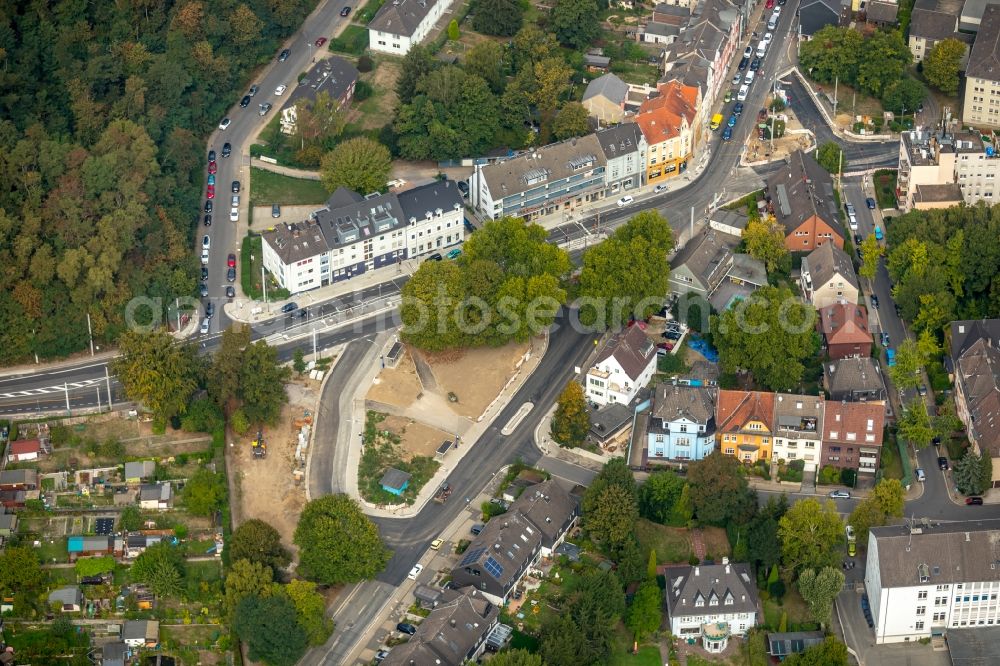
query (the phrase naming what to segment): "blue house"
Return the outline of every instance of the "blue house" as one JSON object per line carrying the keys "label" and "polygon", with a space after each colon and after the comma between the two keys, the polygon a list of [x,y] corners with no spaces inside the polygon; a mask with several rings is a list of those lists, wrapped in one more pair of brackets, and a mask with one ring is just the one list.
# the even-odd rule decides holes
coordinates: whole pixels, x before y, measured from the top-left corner
{"label": "blue house", "polygon": [[380,482],[382,489],[397,496],[402,495],[407,488],[411,478],[410,474],[394,468],[388,468],[385,473]]}
{"label": "blue house", "polygon": [[629,458],[631,467],[638,469],[647,469],[652,465],[671,462],[680,463],[702,459],[715,449],[715,411],[716,391],[714,387],[680,384],[661,384],[656,389],[652,400],[647,404],[640,405],[633,431]]}

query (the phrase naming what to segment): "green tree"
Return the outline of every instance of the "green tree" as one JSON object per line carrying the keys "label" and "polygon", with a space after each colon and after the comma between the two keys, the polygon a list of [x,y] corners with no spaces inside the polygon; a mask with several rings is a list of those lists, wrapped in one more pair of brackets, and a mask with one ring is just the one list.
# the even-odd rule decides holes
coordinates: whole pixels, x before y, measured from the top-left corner
{"label": "green tree", "polygon": [[858,249],[861,261],[861,265],[858,271],[859,275],[870,281],[874,280],[877,273],[878,267],[882,254],[882,249],[873,234],[869,234],[862,241]]}
{"label": "green tree", "polygon": [[571,379],[559,398],[556,409],[551,422],[551,435],[556,442],[565,447],[575,447],[583,444],[590,429],[590,418],[582,385]]}
{"label": "green tree", "polygon": [[248,646],[250,659],[256,661],[262,661],[273,666],[293,666],[305,652],[308,642],[306,633],[297,620],[296,610],[291,600],[286,595],[276,595],[271,597],[249,596],[243,599],[236,609],[233,627],[238,636]]}
{"label": "green tree", "polygon": [[870,528],[887,524],[888,518],[895,518],[902,517],[904,506],[904,490],[900,481],[896,479],[882,479],[876,485],[870,495],[859,503],[849,517],[848,522],[854,529],[857,542],[866,545]]}
{"label": "green tree", "polygon": [[251,519],[242,523],[233,531],[227,547],[231,561],[244,559],[261,564],[270,568],[276,572],[290,564],[290,555],[281,543],[279,534],[276,529],[269,524],[259,519]]}
{"label": "green tree", "polygon": [[992,461],[988,455],[982,457],[990,460],[989,476],[983,473],[984,467],[981,462],[981,456],[976,455],[970,446],[958,461],[954,463],[952,474],[955,484],[959,491],[966,495],[980,495],[989,487],[992,475]]}
{"label": "green tree", "polygon": [[923,74],[928,83],[947,95],[954,95],[958,92],[960,80],[959,76],[962,60],[966,52],[966,45],[957,39],[949,37],[935,43],[926,56],[923,62]]}
{"label": "green tree", "polygon": [[731,373],[743,369],[752,373],[757,384],[772,390],[786,390],[794,388],[801,380],[805,369],[804,360],[816,353],[819,343],[814,327],[816,312],[812,307],[803,303],[786,287],[768,287],[760,289],[720,315],[712,317],[713,340],[719,351],[719,361],[722,371]]}
{"label": "green tree", "polygon": [[149,547],[136,558],[129,571],[130,578],[134,581],[148,585],[157,596],[166,596],[175,595],[180,592],[183,575],[183,556],[179,549],[166,542],[161,542]]}
{"label": "green tree", "polygon": [[89,577],[96,576],[113,571],[115,567],[115,559],[111,556],[103,557],[86,557],[78,559],[75,563],[75,571],[78,576],[85,577]]}
{"label": "green tree", "polygon": [[626,618],[626,625],[633,632],[636,641],[642,641],[648,636],[659,629],[662,619],[662,592],[654,579],[641,584],[633,599]]}
{"label": "green tree", "polygon": [[836,505],[829,499],[821,503],[817,499],[807,498],[792,505],[779,521],[778,535],[782,543],[782,554],[785,567],[795,573],[807,569],[819,569],[832,564],[837,558],[835,547],[844,540],[843,524],[837,511]]}
{"label": "green tree", "polygon": [[508,649],[501,652],[492,657],[489,661],[495,666],[544,666],[541,656],[534,654],[523,649]]}
{"label": "green tree", "polygon": [[552,8],[549,23],[560,43],[576,50],[582,50],[591,44],[599,33],[600,25],[598,14],[599,9],[596,0],[557,0]]}
{"label": "green tree", "polygon": [[475,0],[472,23],[473,29],[477,32],[488,35],[507,37],[515,35],[521,28],[523,21],[523,9],[521,3],[516,0]]}
{"label": "green tree", "polygon": [[219,348],[213,356],[209,372],[205,375],[209,395],[226,414],[232,414],[238,404],[241,376],[245,349],[251,344],[250,326],[236,324],[223,331]]}
{"label": "green tree", "polygon": [[402,62],[400,74],[397,80],[396,91],[401,104],[408,104],[416,94],[417,85],[424,76],[434,70],[441,64],[440,60],[436,59],[427,46],[418,45],[409,49]]}
{"label": "green tree", "polygon": [[889,85],[896,81],[906,78],[905,70],[912,60],[912,55],[902,36],[901,31],[876,31],[866,40],[861,54],[857,61],[857,83],[870,94],[881,98]]}
{"label": "green tree", "polygon": [[196,388],[200,361],[190,345],[176,343],[168,333],[161,331],[146,333],[128,331],[119,340],[119,355],[111,362],[111,371],[119,379],[128,398],[141,403],[153,412],[154,416],[164,422],[171,417],[183,413],[190,397]]}
{"label": "green tree", "polygon": [[262,597],[272,596],[273,570],[262,564],[244,559],[235,560],[226,574],[225,581],[225,606],[232,618],[243,599],[253,596]]}
{"label": "green tree", "polygon": [[332,192],[341,187],[363,194],[378,192],[385,189],[391,166],[391,157],[387,148],[378,142],[366,137],[356,137],[339,143],[335,149],[323,157],[320,164],[320,179],[324,188]]}
{"label": "green tree", "polygon": [[905,491],[899,479],[882,478],[874,487],[868,499],[874,500],[885,515],[891,518],[899,518],[903,516]]}
{"label": "green tree", "polygon": [[777,581],[777,565],[781,560],[781,543],[778,533],[778,521],[787,511],[789,506],[787,498],[784,494],[778,498],[770,497],[765,505],[752,519],[745,530],[745,539],[747,546],[747,555],[751,562],[757,564],[761,570],[771,570]]}
{"label": "green tree", "polygon": [[917,397],[912,400],[910,404],[904,407],[903,412],[897,422],[898,435],[918,449],[921,449],[929,445],[934,435],[926,405],[921,398]]}
{"label": "green tree", "polygon": [[883,108],[903,114],[908,111],[911,113],[919,107],[922,100],[926,98],[928,91],[920,82],[910,77],[903,77],[889,83],[882,96]]}
{"label": "green tree", "polygon": [[926,362],[915,341],[908,338],[902,342],[896,350],[895,365],[889,368],[888,372],[894,384],[898,390],[903,390],[917,387],[921,381],[920,372]]}
{"label": "green tree", "polygon": [[377,527],[363,514],[355,501],[345,495],[340,494],[327,496],[311,501],[304,506],[293,540],[300,549],[299,573],[308,579],[327,585],[350,583],[372,578],[384,568],[391,555],[380,539]]}
{"label": "green tree", "polygon": [[768,273],[781,272],[788,272],[791,267],[791,257],[785,245],[785,234],[782,226],[772,218],[764,219],[751,218],[747,223],[742,236],[747,254],[763,262]]}
{"label": "green tree", "polygon": [[127,532],[131,532],[139,530],[142,525],[142,517],[139,508],[135,506],[126,506],[119,516],[119,525],[120,529]]}
{"label": "green tree", "polygon": [[867,545],[870,528],[885,525],[885,515],[881,510],[877,502],[871,501],[867,498],[858,503],[858,504],[851,513],[847,522],[853,528],[857,542],[862,545]]}
{"label": "green tree", "polygon": [[647,571],[646,573],[647,579],[655,581],[657,576],[657,558],[655,549],[650,549],[649,558],[647,564]]}
{"label": "green tree", "polygon": [[304,353],[301,348],[296,348],[293,354],[293,369],[297,375],[301,376],[305,371],[307,366],[304,357]]}
{"label": "green tree", "polygon": [[814,619],[823,626],[829,624],[833,602],[844,586],[845,578],[843,572],[839,569],[827,566],[817,572],[813,569],[807,569],[801,572],[797,584],[800,594],[806,602]]}
{"label": "green tree", "polygon": [[265,341],[259,340],[245,348],[240,374],[240,386],[239,393],[242,403],[241,408],[251,423],[273,424],[277,422],[283,406],[288,400],[285,384],[291,375],[290,369],[278,362],[277,348],[269,346]]}
{"label": "green tree", "polygon": [[715,451],[699,461],[695,461],[690,465],[687,477],[687,486],[694,514],[700,522],[717,525],[723,525],[730,522],[740,523],[753,514],[756,507],[756,500],[744,476],[739,473],[739,463],[734,458]]}
{"label": "green tree", "polygon": [[34,550],[25,546],[10,546],[0,553],[0,591],[5,594],[34,591],[39,589],[45,582],[48,577],[41,568],[38,556]]}
{"label": "green tree", "polygon": [[583,524],[593,539],[608,548],[615,549],[621,547],[633,532],[638,515],[635,494],[628,489],[619,485],[609,485],[601,490],[596,496],[590,509],[583,517]]}
{"label": "green tree", "polygon": [[837,143],[833,141],[829,141],[820,146],[816,152],[816,161],[826,170],[832,174],[842,173],[847,168],[847,160],[843,156],[843,151]]}
{"label": "green tree", "polygon": [[583,266],[579,279],[581,303],[580,318],[586,324],[611,328],[623,325],[631,318],[644,318],[661,307],[663,296],[668,290],[669,278],[669,264],[667,256],[674,246],[674,238],[668,222],[656,211],[645,211],[634,216],[626,225],[619,227],[609,239],[588,249],[583,256]]}
{"label": "green tree", "polygon": [[586,135],[591,131],[588,111],[580,102],[567,102],[556,114],[552,128],[553,135],[559,141]]}
{"label": "green tree", "polygon": [[689,484],[685,483],[671,513],[671,519],[675,524],[687,526],[694,516],[694,509],[691,500],[691,493]]}
{"label": "green tree", "polygon": [[[502,94],[506,83],[505,76],[506,69],[504,48],[497,41],[482,41],[473,46],[466,54],[464,64],[465,71],[484,80],[494,94]],[[503,3],[516,6],[520,12],[520,5],[512,0],[497,0]],[[477,13],[473,19],[473,26],[476,31],[483,34],[487,34],[475,26],[476,19],[481,15]],[[486,16],[491,26],[498,22],[495,16]]]}
{"label": "green tree", "polygon": [[[345,118],[340,108],[340,100],[332,96],[326,90],[321,90],[312,98],[307,96],[299,98],[295,103],[295,111],[294,136],[299,139],[300,150],[304,150],[308,146],[323,146],[335,139],[342,133],[345,123]],[[309,165],[315,166],[316,162]]]}
{"label": "green tree", "polygon": [[324,597],[317,591],[316,583],[295,579],[282,588],[291,600],[296,610],[298,622],[305,632],[310,645],[316,646],[323,645],[333,632],[334,626],[333,621],[325,616],[326,608]]}
{"label": "green tree", "polygon": [[663,524],[667,524],[671,522],[674,510],[683,492],[686,481],[671,470],[654,472],[639,489],[639,505],[640,515],[649,520]]}
{"label": "green tree", "polygon": [[447,32],[449,40],[453,41],[457,41],[460,37],[460,32],[457,20],[452,18],[448,25]]}
{"label": "green tree", "polygon": [[834,636],[827,636],[821,644],[812,646],[800,653],[791,655],[782,662],[786,666],[848,666],[849,662],[848,657],[847,647]]}
{"label": "green tree", "polygon": [[227,488],[224,474],[213,472],[205,468],[201,468],[186,482],[182,491],[182,496],[186,509],[192,514],[198,516],[211,516],[225,505],[227,497]]}

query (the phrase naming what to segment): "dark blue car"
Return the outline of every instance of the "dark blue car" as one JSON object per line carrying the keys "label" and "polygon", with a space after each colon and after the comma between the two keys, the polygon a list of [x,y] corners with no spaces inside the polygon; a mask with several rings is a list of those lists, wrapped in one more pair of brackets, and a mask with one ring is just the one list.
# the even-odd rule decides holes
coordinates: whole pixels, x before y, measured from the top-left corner
{"label": "dark blue car", "polygon": [[730,115],[730,116],[727,123],[728,128],[732,128],[736,126],[737,120],[737,115],[734,113]]}
{"label": "dark blue car", "polygon": [[736,102],[733,109],[733,113],[736,117],[740,116],[744,109],[744,104],[741,102]]}
{"label": "dark blue car", "polygon": [[732,127],[726,127],[723,132],[722,137],[722,141],[730,141],[732,137]]}

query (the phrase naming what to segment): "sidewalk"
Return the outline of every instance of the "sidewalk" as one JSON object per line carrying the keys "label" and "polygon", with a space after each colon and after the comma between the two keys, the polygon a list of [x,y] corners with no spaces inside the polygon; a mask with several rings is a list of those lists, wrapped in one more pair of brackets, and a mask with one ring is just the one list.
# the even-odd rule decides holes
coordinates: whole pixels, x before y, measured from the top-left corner
{"label": "sidewalk", "polygon": [[614,458],[624,456],[627,448],[614,455],[602,455],[578,448],[565,448],[556,443],[550,436],[552,418],[558,405],[554,403],[536,427],[533,434],[533,439],[536,446],[544,455],[563,460],[597,471],[601,470],[605,464]]}
{"label": "sidewalk", "polygon": [[284,166],[267,161],[259,157],[250,156],[250,166],[258,168],[291,177],[303,179],[319,181],[320,177],[319,172]]}
{"label": "sidewalk", "polygon": [[[493,421],[515,395],[527,379],[537,368],[546,351],[548,343],[548,333],[532,338],[528,357],[497,397],[463,435],[461,446],[452,449],[446,456],[443,464],[434,476],[423,487],[412,505],[397,505],[390,507],[383,507],[371,504],[362,499],[358,491],[358,464],[360,460],[360,446],[350,446],[346,464],[346,490],[351,497],[358,501],[367,515],[378,517],[409,517],[417,515],[433,497],[455,467],[473,448],[485,431],[493,425]],[[360,442],[365,420],[365,396],[381,368],[379,363],[368,363],[366,370],[352,398],[350,435],[345,442]],[[395,340],[394,336],[388,336],[381,344],[372,345],[379,355],[384,354]]]}

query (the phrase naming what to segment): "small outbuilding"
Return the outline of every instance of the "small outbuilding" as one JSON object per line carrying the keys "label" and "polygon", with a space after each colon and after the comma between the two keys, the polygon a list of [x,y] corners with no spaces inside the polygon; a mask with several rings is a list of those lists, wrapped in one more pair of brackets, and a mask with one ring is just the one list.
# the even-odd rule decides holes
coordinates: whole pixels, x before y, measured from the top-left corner
{"label": "small outbuilding", "polygon": [[408,487],[412,476],[408,473],[394,468],[388,468],[385,473],[380,482],[382,489],[397,496],[402,495]]}

